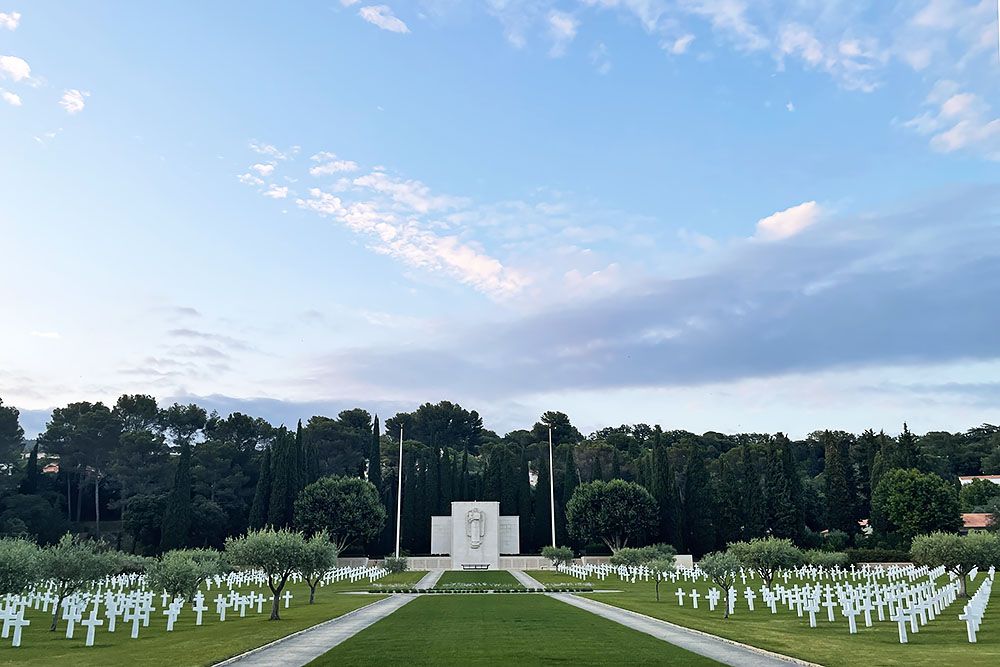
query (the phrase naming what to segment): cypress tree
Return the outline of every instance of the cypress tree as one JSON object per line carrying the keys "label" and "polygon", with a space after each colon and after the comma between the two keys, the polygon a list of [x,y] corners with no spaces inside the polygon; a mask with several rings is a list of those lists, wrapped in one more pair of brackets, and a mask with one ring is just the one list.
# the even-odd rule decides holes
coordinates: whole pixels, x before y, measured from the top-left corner
{"label": "cypress tree", "polygon": [[615,449],[612,460],[612,470],[611,479],[622,479],[621,458],[620,450]]}
{"label": "cypress tree", "polygon": [[659,510],[658,533],[659,539],[676,547],[681,547],[680,504],[676,482],[670,464],[667,448],[662,439],[662,432],[658,429],[654,435],[650,481],[650,492],[657,502]]}
{"label": "cypress tree", "polygon": [[376,414],[373,424],[373,434],[368,456],[368,480],[381,494],[383,487],[382,479],[381,462],[380,432],[379,419]]}
{"label": "cypress tree", "polygon": [[419,482],[416,461],[416,453],[410,452],[408,456],[404,456],[404,471],[401,519],[402,527],[402,541],[409,553],[416,553],[418,541],[418,514],[419,506],[422,502],[418,495],[423,491],[418,488]]}
{"label": "cypress tree", "polygon": [[766,532],[774,537],[783,538],[797,538],[796,529],[795,509],[792,502],[790,486],[782,458],[781,445],[776,438],[770,442],[768,447],[765,483]]}
{"label": "cypress tree", "polygon": [[297,496],[298,488],[298,479],[296,466],[295,441],[283,428],[275,439],[272,457],[272,470],[271,493],[268,505],[268,524],[276,528],[286,528],[292,526],[294,515],[294,502]]}
{"label": "cypress tree", "polygon": [[34,494],[38,491],[39,471],[37,462],[38,454],[38,444],[37,440],[31,451],[27,464],[25,477],[20,486],[20,493],[25,494]]}
{"label": "cypress tree", "polygon": [[739,473],[739,468],[724,455],[718,459],[719,467],[719,480],[717,501],[718,513],[717,529],[718,533],[717,547],[721,549],[731,542],[735,542],[741,539],[743,508],[743,500],[741,492],[741,479]]}
{"label": "cypress tree", "polygon": [[748,540],[764,535],[764,520],[765,510],[761,485],[761,479],[749,443],[745,443],[741,448],[741,461],[742,477],[741,490],[743,498],[743,521],[742,540]]}
{"label": "cypress tree", "polygon": [[697,558],[713,549],[715,543],[714,510],[714,496],[708,471],[705,465],[704,456],[699,446],[694,446],[689,456],[685,472],[684,515],[685,520],[683,529],[687,551]]}
{"label": "cypress tree", "polygon": [[165,551],[188,547],[192,517],[191,476],[190,470],[191,448],[190,443],[185,440],[181,446],[181,451],[175,476],[173,489],[168,499],[164,513],[161,531],[161,550]]}
{"label": "cypress tree", "polygon": [[258,477],[249,517],[249,528],[259,530],[266,525],[268,517],[268,507],[271,491],[272,471],[271,448],[267,447],[262,454]]}
{"label": "cypress tree", "polygon": [[788,483],[793,523],[793,532],[792,539],[801,539],[805,532],[804,492],[802,482],[797,463],[794,448],[795,446],[784,434],[780,433],[775,436],[781,449],[783,471]]}
{"label": "cypress tree", "polygon": [[303,430],[300,418],[297,423],[294,447],[294,468],[296,473],[295,480],[296,497],[306,483],[306,472],[305,455],[303,443]]}
{"label": "cypress tree", "polygon": [[825,482],[827,525],[829,529],[835,529],[850,533],[855,532],[854,511],[847,470],[850,463],[845,444],[829,431],[824,431],[820,440],[824,444],[825,460],[825,466],[824,470]]}
{"label": "cypress tree", "polygon": [[538,547],[550,545],[551,541],[551,514],[548,457],[544,455],[539,458],[538,471],[538,479],[535,489],[534,518],[534,529],[535,543]]}
{"label": "cypress tree", "polygon": [[533,536],[530,523],[532,518],[531,513],[531,491],[527,455],[524,447],[521,447],[518,463],[517,479],[518,499],[519,535],[523,554],[536,550],[532,541]]}
{"label": "cypress tree", "polygon": [[461,496],[460,500],[467,501],[470,499],[470,486],[468,462],[469,453],[468,450],[468,446],[464,449],[461,468],[460,492]]}
{"label": "cypress tree", "polygon": [[878,452],[878,440],[873,430],[867,429],[862,434],[857,441],[855,453],[852,457],[857,468],[857,482],[859,501],[859,517],[869,518],[871,509],[870,502],[872,489],[871,482],[875,458]]}
{"label": "cypress tree", "polygon": [[572,496],[579,483],[579,474],[577,469],[572,445],[567,445],[563,466],[563,481],[561,499],[561,506],[565,508]]}
{"label": "cypress tree", "polygon": [[599,452],[595,451],[591,469],[591,481],[604,481],[604,474]]}

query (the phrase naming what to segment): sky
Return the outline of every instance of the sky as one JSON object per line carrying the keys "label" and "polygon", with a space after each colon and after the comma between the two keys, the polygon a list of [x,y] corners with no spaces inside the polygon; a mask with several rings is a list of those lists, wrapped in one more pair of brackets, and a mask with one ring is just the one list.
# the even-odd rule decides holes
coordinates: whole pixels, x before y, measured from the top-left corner
{"label": "sky", "polygon": [[42,429],[51,408],[80,400],[113,402],[121,393],[151,393],[163,401],[194,401],[223,414],[237,409],[281,424],[358,405],[384,416],[441,399],[459,402],[499,432],[530,426],[544,410],[564,410],[583,431],[637,421],[694,431],[807,433],[817,428],[957,431],[1000,419],[1000,33],[994,0],[379,0],[171,2],[0,0],[0,399],[19,408],[29,436]]}

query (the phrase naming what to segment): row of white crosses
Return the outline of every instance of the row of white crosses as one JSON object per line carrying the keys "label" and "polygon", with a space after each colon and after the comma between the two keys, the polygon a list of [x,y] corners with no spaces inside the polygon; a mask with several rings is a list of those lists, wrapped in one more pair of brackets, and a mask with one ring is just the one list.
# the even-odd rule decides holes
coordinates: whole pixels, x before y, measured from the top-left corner
{"label": "row of white crosses", "polygon": [[[860,615],[866,627],[873,627],[873,612],[880,623],[888,619],[897,623],[901,643],[908,643],[908,633],[919,632],[920,627],[932,621],[957,599],[959,582],[949,574],[949,581],[940,586],[936,580],[946,573],[943,567],[933,568],[906,566],[892,566],[887,568],[837,568],[829,569],[809,567],[779,573],[777,579],[786,583],[793,577],[813,579],[815,583],[788,587],[780,583],[760,587],[760,601],[775,615],[779,604],[784,604],[801,618],[808,614],[810,627],[817,627],[817,615],[825,609],[827,622],[834,622],[838,614],[847,619],[849,634],[857,634]],[[960,616],[968,624],[970,642],[974,640],[988,600],[994,572],[991,568],[988,578]],[[710,611],[714,611],[723,593],[712,587],[704,597],[695,588],[689,591],[679,588],[675,592],[679,606],[683,606],[686,598],[694,609],[702,597],[708,600]],[[696,569],[656,574],[675,581],[686,580],[695,583],[707,578]],[[755,612],[758,596],[752,587],[745,586],[742,596],[749,611]],[[738,595],[734,588],[730,588],[727,597],[728,613],[733,614]],[[745,584],[753,575],[752,571],[742,570],[737,577]],[[974,580],[977,573],[975,569],[969,576]],[[630,575],[641,577],[641,572]],[[824,580],[832,583],[820,584]]]}
{"label": "row of white crosses", "polygon": [[966,622],[968,642],[977,644],[977,634],[990,598],[995,573],[995,569],[991,567],[988,575],[973,596],[965,606],[958,619]]}

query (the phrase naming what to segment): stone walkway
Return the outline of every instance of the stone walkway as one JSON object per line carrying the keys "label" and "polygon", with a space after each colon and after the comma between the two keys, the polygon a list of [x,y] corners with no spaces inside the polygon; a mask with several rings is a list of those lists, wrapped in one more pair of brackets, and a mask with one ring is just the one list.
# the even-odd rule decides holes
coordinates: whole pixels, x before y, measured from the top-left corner
{"label": "stone walkway", "polygon": [[394,612],[417,597],[412,595],[394,595],[331,620],[278,640],[258,649],[240,655],[218,664],[216,667],[233,664],[242,667],[272,667],[277,664],[286,667],[301,667],[324,654],[336,646]]}
{"label": "stone walkway", "polygon": [[542,584],[522,570],[510,569],[512,570],[508,570],[515,578],[518,582],[526,588],[544,588],[543,584]]}
{"label": "stone walkway", "polygon": [[417,588],[433,588],[437,583],[445,571],[442,569],[429,570],[416,585]]}
{"label": "stone walkway", "polygon": [[692,652],[712,659],[723,664],[742,667],[787,667],[791,664],[808,665],[814,664],[747,646],[637,613],[571,594],[550,594],[551,597],[604,618],[634,629]]}

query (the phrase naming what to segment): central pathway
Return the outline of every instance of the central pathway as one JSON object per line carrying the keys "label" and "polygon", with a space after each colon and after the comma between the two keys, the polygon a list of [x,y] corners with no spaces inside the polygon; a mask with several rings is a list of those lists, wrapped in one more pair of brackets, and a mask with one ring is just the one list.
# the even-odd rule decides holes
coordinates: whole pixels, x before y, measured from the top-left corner
{"label": "central pathway", "polygon": [[234,664],[240,667],[272,667],[277,664],[286,667],[301,667],[324,654],[334,647],[394,612],[417,597],[397,594],[338,617],[221,663],[217,667]]}
{"label": "central pathway", "polygon": [[437,583],[445,571],[442,569],[435,569],[427,572],[415,586],[418,588],[433,588]]}
{"label": "central pathway", "polygon": [[723,639],[716,636],[686,628],[641,614],[602,603],[592,599],[568,594],[550,594],[553,598],[574,606],[692,652],[712,659],[724,664],[741,667],[787,667],[791,664],[808,665],[813,664]]}
{"label": "central pathway", "polygon": [[511,569],[509,571],[515,578],[518,582],[526,588],[544,588],[543,584],[542,584],[522,570]]}

